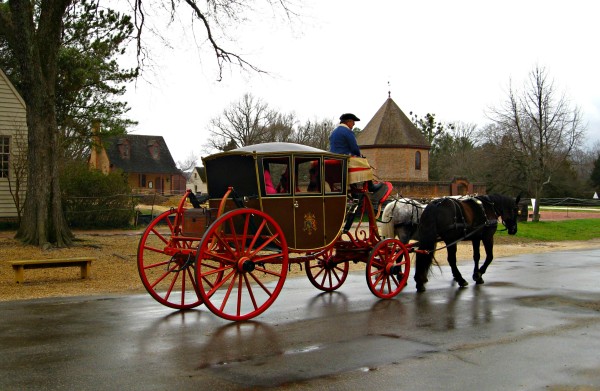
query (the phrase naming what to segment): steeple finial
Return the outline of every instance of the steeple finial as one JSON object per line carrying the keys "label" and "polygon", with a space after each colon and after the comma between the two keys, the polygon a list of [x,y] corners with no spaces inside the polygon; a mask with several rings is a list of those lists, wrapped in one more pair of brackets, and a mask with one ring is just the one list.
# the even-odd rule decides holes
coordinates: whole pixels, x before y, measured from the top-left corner
{"label": "steeple finial", "polygon": [[388,99],[391,99],[390,83],[389,81],[387,82],[388,86]]}

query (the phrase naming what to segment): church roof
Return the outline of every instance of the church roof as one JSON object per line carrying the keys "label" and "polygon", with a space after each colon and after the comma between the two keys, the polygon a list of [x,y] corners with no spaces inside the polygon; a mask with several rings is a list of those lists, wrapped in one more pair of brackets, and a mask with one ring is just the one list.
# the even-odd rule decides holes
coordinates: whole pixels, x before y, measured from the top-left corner
{"label": "church roof", "polygon": [[402,111],[394,101],[389,97],[362,131],[357,137],[357,142],[360,148],[369,147],[380,147],[384,146],[391,147],[417,147],[430,149],[430,145],[425,138],[411,121]]}

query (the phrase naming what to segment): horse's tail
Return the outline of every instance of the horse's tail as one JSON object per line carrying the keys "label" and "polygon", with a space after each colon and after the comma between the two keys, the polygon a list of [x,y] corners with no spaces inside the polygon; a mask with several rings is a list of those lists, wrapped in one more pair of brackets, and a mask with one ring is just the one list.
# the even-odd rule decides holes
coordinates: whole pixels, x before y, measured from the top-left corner
{"label": "horse's tail", "polygon": [[418,250],[416,255],[415,268],[415,273],[414,278],[416,282],[418,291],[425,291],[424,285],[427,281],[430,270],[434,260],[434,254],[437,242],[438,233],[437,228],[436,214],[437,203],[430,203],[424,210],[421,216],[418,228]]}
{"label": "horse's tail", "polygon": [[396,200],[387,204],[384,209],[381,219],[381,223],[379,225],[380,229],[379,230],[380,236],[388,238],[393,238],[395,234],[394,231],[394,227],[393,214],[395,206]]}

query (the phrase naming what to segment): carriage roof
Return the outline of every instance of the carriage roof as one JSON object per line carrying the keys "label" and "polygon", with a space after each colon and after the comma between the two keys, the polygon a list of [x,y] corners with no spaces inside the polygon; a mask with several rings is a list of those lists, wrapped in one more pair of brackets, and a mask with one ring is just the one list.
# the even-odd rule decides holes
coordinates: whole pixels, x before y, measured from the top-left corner
{"label": "carriage roof", "polygon": [[262,180],[264,159],[288,159],[317,158],[322,162],[333,159],[339,161],[346,161],[350,156],[330,152],[308,146],[293,143],[277,142],[271,142],[246,146],[232,150],[211,155],[202,159],[206,169],[207,185],[211,198],[218,198],[223,196],[229,186],[233,186],[240,195],[259,195],[258,182]]}
{"label": "carriage roof", "polygon": [[203,159],[204,161],[208,161],[234,155],[277,155],[306,154],[312,154],[325,155],[329,157],[348,158],[348,155],[342,155],[330,152],[320,149],[300,144],[283,142],[270,142],[268,143],[263,143],[246,146],[232,150],[211,155]]}

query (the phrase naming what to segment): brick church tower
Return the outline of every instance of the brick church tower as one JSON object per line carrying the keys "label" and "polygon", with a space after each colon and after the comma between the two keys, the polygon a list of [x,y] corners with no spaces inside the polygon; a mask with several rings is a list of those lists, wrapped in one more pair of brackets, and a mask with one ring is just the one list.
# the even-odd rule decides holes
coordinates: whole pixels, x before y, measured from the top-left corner
{"label": "brick church tower", "polygon": [[395,182],[428,182],[429,155],[430,145],[425,138],[411,121],[402,111],[394,101],[389,97],[357,137],[357,141],[362,153],[375,169],[375,174],[378,179]]}

